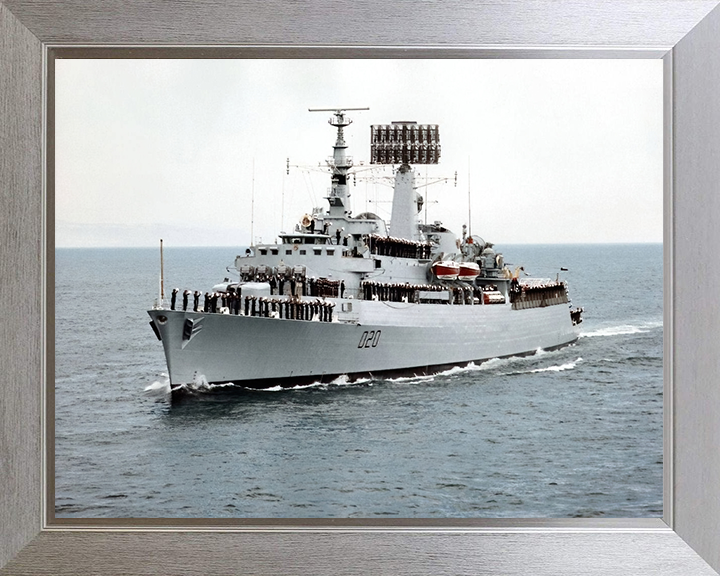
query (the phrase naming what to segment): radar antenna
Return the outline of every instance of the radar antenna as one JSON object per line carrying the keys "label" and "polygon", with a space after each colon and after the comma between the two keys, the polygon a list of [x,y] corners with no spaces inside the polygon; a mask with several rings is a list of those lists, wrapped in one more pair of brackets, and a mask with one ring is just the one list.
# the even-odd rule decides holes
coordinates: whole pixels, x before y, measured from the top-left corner
{"label": "radar antenna", "polygon": [[328,119],[328,123],[338,129],[338,134],[336,146],[341,146],[345,145],[343,130],[343,128],[348,126],[352,123],[352,119],[345,113],[348,111],[364,111],[369,110],[369,106],[362,108],[340,108],[308,109],[309,112],[332,112],[333,116]]}
{"label": "radar antenna", "polygon": [[410,164],[438,164],[441,150],[438,124],[424,124],[420,125],[413,121],[399,121],[388,124],[371,126],[371,164],[401,164],[401,170],[407,170]]}

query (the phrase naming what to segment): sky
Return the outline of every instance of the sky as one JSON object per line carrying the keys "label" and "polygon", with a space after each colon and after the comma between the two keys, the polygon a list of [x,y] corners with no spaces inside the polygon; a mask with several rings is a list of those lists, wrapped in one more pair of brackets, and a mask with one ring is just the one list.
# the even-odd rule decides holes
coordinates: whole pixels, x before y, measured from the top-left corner
{"label": "sky", "polygon": [[242,246],[254,241],[273,242],[280,231],[289,231],[314,207],[328,208],[324,197],[331,182],[325,161],[331,155],[336,130],[327,124],[330,112],[308,112],[308,108],[371,108],[349,113],[354,123],[345,130],[348,152],[360,169],[350,193],[353,214],[370,211],[390,220],[392,190],[378,172],[369,169],[370,125],[402,120],[439,125],[442,154],[439,166],[418,167],[419,183],[448,179],[420,189],[428,204],[420,220],[439,221],[459,234],[469,221],[472,233],[496,244],[663,242],[662,60],[62,60],[56,60],[56,142],[55,225],[56,247],[156,247],[162,237],[165,246]]}

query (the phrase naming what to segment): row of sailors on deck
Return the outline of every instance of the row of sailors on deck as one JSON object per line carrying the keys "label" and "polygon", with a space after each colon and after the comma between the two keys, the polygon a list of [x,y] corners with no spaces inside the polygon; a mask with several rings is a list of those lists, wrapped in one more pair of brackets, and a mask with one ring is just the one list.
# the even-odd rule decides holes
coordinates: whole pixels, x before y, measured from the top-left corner
{"label": "row of sailors on deck", "polygon": [[245,298],[245,316],[272,317],[299,320],[314,320],[324,322],[332,322],[335,304],[331,302],[325,302],[318,299],[314,301],[305,301],[293,298],[283,300],[271,298],[250,296]]}
{"label": "row of sailors on deck", "polygon": [[[290,295],[298,296],[335,297],[344,297],[345,289],[345,284],[343,280],[332,280],[324,278],[300,278],[292,277],[289,279]],[[285,288],[286,280],[283,276],[278,277],[272,276],[269,281],[271,295],[282,295],[286,294]]]}
{"label": "row of sailors on deck", "polygon": [[[218,312],[218,308],[227,308],[231,310],[234,308],[239,308],[240,294],[234,292],[222,293],[212,292],[214,293],[205,292],[202,312]],[[182,310],[187,312],[190,295],[193,299],[193,305],[192,310],[198,313],[200,306],[200,298],[203,294],[199,291],[195,291],[185,290],[182,295]],[[176,309],[177,294],[179,293],[179,289],[175,288],[172,292],[171,299],[171,311]]]}
{"label": "row of sailors on deck", "polygon": [[[281,299],[251,296],[247,296],[243,299],[239,292],[230,291],[226,293],[205,293],[202,311],[208,313],[224,312],[235,315],[240,315],[242,308],[245,316],[274,317],[303,320],[316,320],[324,322],[332,322],[334,303],[322,301],[318,299],[314,301],[303,301],[295,298]],[[183,295],[183,311],[187,311],[189,296],[193,295],[193,311],[198,313],[201,293],[197,291],[184,290]],[[171,309],[175,311],[178,291],[177,287],[172,293],[171,300]]]}
{"label": "row of sailors on deck", "polygon": [[417,302],[417,294],[419,290],[442,290],[442,288],[431,285],[422,285],[391,283],[384,283],[372,281],[363,281],[361,285],[364,300],[371,300],[390,301],[399,302]]}
{"label": "row of sailors on deck", "polygon": [[402,284],[396,283],[384,283],[372,281],[362,281],[361,286],[364,300],[373,300],[416,303],[420,302],[420,291],[429,292],[448,292],[449,300],[457,304],[473,304],[473,298],[482,294],[482,288],[459,284],[454,286],[434,284],[420,285],[406,283]]}
{"label": "row of sailors on deck", "polygon": [[[459,283],[451,284],[429,284],[425,285],[386,283],[371,281],[362,281],[361,287],[364,300],[372,300],[417,303],[422,303],[420,292],[448,292],[448,301],[457,304],[479,304],[483,302],[483,292],[497,292],[497,286],[491,285],[482,287]],[[436,298],[430,301],[437,303]]]}
{"label": "row of sailors on deck", "polygon": [[401,238],[378,236],[380,235],[369,235],[368,240],[371,253],[384,256],[425,259],[430,258],[432,245],[428,242],[419,242]]}
{"label": "row of sailors on deck", "polygon": [[565,283],[561,281],[549,281],[549,282],[534,284],[525,283],[521,283],[524,290],[529,292],[536,291],[541,291],[557,289],[565,289]]}
{"label": "row of sailors on deck", "polygon": [[[305,277],[304,267],[299,273],[293,273],[289,267],[282,265],[275,270],[262,264],[255,269],[250,266],[244,266],[241,270],[241,279],[246,282],[267,282],[269,286],[271,295],[309,296],[328,297],[344,297],[345,289],[345,284],[343,280],[333,280],[325,278]],[[227,289],[234,292],[235,288],[231,286]]]}

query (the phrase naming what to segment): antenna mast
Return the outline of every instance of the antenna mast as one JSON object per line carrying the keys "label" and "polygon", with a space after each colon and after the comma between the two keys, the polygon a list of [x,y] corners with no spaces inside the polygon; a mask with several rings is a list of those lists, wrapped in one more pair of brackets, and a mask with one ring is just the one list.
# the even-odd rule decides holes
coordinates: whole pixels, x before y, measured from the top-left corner
{"label": "antenna mast", "polygon": [[253,246],[254,244],[254,199],[255,177],[255,159],[253,156],[252,171],[251,198],[251,212],[250,241],[250,245]]}
{"label": "antenna mast", "polygon": [[348,174],[353,165],[353,159],[346,155],[347,144],[344,139],[344,128],[350,125],[353,121],[346,115],[346,111],[354,111],[369,110],[369,108],[341,108],[307,109],[311,112],[333,112],[328,121],[329,124],[337,128],[337,138],[333,148],[333,157],[327,161],[332,173],[331,179],[332,183],[328,199],[330,206],[330,216],[335,217],[346,217],[350,214],[348,181]]}
{"label": "antenna mast", "polygon": [[470,174],[470,157],[468,157],[468,236],[472,236],[472,229],[471,208],[471,197]]}
{"label": "antenna mast", "polygon": [[164,240],[160,239],[160,307],[164,299],[164,273],[163,250],[163,241]]}

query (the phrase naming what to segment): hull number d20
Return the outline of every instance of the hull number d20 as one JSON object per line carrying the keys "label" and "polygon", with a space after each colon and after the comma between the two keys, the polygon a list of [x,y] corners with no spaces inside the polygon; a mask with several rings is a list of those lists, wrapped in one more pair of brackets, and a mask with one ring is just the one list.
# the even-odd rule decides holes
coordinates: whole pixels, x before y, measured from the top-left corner
{"label": "hull number d20", "polygon": [[381,334],[380,330],[375,331],[364,331],[360,339],[358,346],[358,348],[373,348],[377,346],[379,342]]}

